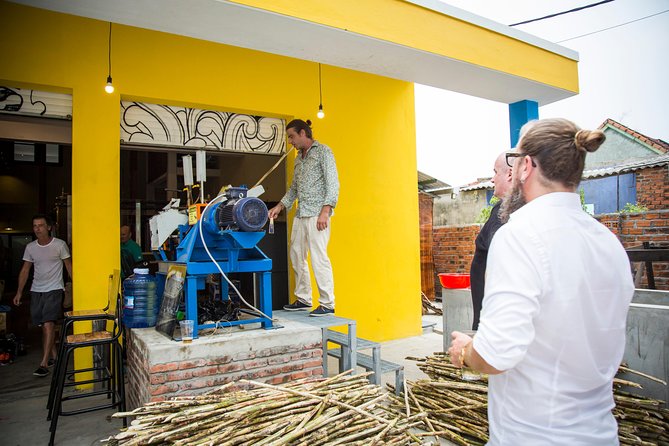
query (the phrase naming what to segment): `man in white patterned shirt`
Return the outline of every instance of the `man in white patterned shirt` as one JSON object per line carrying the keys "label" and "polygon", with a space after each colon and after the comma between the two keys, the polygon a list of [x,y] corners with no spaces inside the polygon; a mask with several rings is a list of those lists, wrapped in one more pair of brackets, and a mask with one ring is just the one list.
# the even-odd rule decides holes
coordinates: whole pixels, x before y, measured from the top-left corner
{"label": "man in white patterned shirt", "polygon": [[290,311],[309,310],[312,306],[312,294],[307,255],[310,254],[311,264],[319,291],[319,306],[310,312],[310,316],[326,316],[334,313],[335,298],[332,267],[327,252],[330,233],[330,219],[337,203],[339,188],[338,176],[333,153],[329,147],[313,139],[310,121],[295,119],[287,124],[287,134],[289,143],[299,150],[299,154],[295,162],[293,179],[289,189],[279,203],[269,211],[270,218],[276,218],[282,210],[291,208],[296,199],[299,203],[293,223],[290,246],[290,257],[295,273],[295,294],[298,298],[293,304],[285,305],[284,309]]}

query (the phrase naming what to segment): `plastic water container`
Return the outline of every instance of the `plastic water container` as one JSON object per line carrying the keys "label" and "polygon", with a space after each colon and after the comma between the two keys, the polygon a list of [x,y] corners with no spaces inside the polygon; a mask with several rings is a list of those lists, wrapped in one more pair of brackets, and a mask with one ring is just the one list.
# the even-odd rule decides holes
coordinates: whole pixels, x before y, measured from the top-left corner
{"label": "plastic water container", "polygon": [[156,324],[156,319],[160,305],[156,292],[157,284],[157,279],[153,276],[149,274],[149,270],[144,268],[136,268],[133,275],[130,276],[123,281],[123,297],[124,295],[123,319],[124,325],[129,328],[142,328],[151,327]]}

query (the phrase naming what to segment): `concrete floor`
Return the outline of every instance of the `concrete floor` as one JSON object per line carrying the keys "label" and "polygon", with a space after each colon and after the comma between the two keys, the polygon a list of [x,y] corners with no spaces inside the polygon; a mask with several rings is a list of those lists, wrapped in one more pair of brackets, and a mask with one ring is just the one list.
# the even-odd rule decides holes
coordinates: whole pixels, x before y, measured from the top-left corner
{"label": "concrete floor", "polygon": [[[0,367],[0,444],[10,446],[47,445],[49,440],[49,423],[46,419],[47,413],[46,406],[52,376],[38,377],[31,375],[38,366],[42,356],[41,341],[41,328],[33,327],[22,332],[27,351],[27,355],[17,357],[13,363]],[[80,415],[59,418],[55,445],[100,445],[99,440],[114,434],[122,427],[122,421],[109,418],[116,410],[108,409]],[[92,404],[103,404],[104,395],[97,402],[90,398],[79,401],[68,402],[68,408],[73,409]]]}
{"label": "concrete floor", "polygon": [[[32,376],[32,371],[38,366],[41,354],[39,329],[32,329],[25,334],[29,354],[20,357],[12,364],[0,367],[0,443],[7,446],[29,446],[48,443],[49,435],[49,424],[46,420],[46,405],[51,377],[41,378]],[[404,360],[406,356],[422,357],[442,350],[441,316],[423,316],[424,333],[420,336],[391,341],[382,344],[381,352],[382,358],[405,365],[405,374],[407,381],[426,377],[413,362]],[[56,445],[80,446],[101,445],[99,441],[117,433],[122,426],[121,420],[109,418],[116,410],[109,409],[80,415],[60,418],[55,441]],[[337,372],[337,360],[330,357],[329,369],[331,375]],[[383,383],[394,383],[394,374],[383,375]],[[91,399],[86,399],[81,402],[90,403]]]}

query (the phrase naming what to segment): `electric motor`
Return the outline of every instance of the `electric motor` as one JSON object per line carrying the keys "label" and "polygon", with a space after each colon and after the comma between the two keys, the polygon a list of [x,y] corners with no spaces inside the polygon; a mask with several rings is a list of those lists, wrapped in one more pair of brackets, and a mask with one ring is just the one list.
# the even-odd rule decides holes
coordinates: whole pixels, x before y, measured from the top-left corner
{"label": "electric motor", "polygon": [[267,222],[268,218],[268,209],[264,202],[257,197],[246,197],[247,189],[242,187],[229,188],[226,192],[227,201],[217,206],[214,212],[214,221],[216,221],[219,229],[228,229],[237,230],[245,232],[254,232],[261,231]]}

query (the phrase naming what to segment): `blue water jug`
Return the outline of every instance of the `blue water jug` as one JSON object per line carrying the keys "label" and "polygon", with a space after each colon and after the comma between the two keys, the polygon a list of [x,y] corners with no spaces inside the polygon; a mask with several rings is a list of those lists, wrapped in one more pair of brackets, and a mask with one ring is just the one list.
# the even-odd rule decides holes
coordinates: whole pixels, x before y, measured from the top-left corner
{"label": "blue water jug", "polygon": [[145,268],[134,268],[134,274],[123,280],[123,294],[124,298],[123,315],[123,322],[126,327],[131,328],[142,328],[155,326],[157,314],[160,307],[158,300],[156,291],[157,285],[157,279],[153,276],[149,274],[149,270]]}

